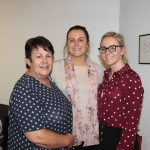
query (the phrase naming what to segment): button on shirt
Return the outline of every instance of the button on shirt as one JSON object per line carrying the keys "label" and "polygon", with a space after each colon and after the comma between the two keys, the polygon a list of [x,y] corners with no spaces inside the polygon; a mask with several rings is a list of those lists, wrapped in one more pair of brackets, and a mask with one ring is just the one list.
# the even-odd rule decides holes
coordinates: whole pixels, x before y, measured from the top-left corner
{"label": "button on shirt", "polygon": [[144,91],[140,78],[136,72],[132,70],[128,64],[125,65],[125,66],[118,71],[114,73],[111,79],[112,80],[109,80],[110,68],[105,71],[104,72],[104,76],[103,83],[99,85],[98,92],[98,115],[99,123],[104,123],[111,127],[120,128],[122,129],[122,135],[120,139],[120,141],[117,147],[117,150],[129,150],[133,149],[139,121],[141,111],[143,96]]}

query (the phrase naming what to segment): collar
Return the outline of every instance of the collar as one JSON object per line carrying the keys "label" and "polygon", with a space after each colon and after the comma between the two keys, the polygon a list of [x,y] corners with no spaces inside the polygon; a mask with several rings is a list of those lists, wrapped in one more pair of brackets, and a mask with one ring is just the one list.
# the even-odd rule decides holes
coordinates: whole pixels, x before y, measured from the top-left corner
{"label": "collar", "polygon": [[[126,65],[117,71],[113,73],[115,74],[112,75],[116,75],[121,77],[124,73],[131,69],[129,65],[130,64],[124,64]],[[104,71],[104,76],[108,78],[111,71],[111,68],[109,68]]]}

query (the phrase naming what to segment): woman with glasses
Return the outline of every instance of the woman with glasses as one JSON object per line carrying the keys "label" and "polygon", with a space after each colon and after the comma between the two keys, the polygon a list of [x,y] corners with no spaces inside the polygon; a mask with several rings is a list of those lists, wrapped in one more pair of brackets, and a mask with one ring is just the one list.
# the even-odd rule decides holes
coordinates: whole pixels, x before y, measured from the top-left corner
{"label": "woman with glasses", "polygon": [[135,142],[136,136],[138,129],[139,120],[141,112],[142,102],[144,91],[139,75],[133,70],[130,67],[127,60],[126,53],[124,38],[121,34],[114,32],[108,32],[103,35],[100,44],[100,48],[98,48],[100,52],[101,56],[104,61],[109,67],[108,69],[104,71],[104,76],[103,81],[100,85],[98,89],[98,118],[100,125],[100,150],[136,150]]}
{"label": "woman with glasses", "polygon": [[103,74],[103,67],[95,63],[90,59],[88,54],[90,45],[89,34],[85,27],[77,25],[70,28],[67,33],[66,39],[65,50],[67,50],[67,57],[64,59],[58,60],[54,63],[54,67],[52,72],[52,76],[53,80],[68,98],[71,101],[73,110],[73,133],[75,140],[74,146],[76,150],[99,150],[99,125],[97,117],[97,93],[98,85],[102,82]]}

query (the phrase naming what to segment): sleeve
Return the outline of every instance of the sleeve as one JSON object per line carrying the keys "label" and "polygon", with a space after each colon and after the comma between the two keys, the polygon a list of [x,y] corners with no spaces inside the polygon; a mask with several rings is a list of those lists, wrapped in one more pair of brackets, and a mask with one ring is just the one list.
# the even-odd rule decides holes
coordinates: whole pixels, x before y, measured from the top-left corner
{"label": "sleeve", "polygon": [[21,85],[13,91],[13,93],[11,97],[11,101],[12,105],[11,113],[13,113],[15,119],[20,129],[23,133],[26,132],[34,131],[36,130],[43,129],[45,125],[44,124],[43,113],[43,109],[42,104],[39,97],[36,94],[36,92],[31,90],[26,86]]}
{"label": "sleeve", "polygon": [[118,145],[118,149],[116,150],[130,150],[134,148],[134,145],[136,137],[137,130],[138,128],[139,120],[141,112],[143,98],[144,90],[142,86],[141,80],[137,74],[134,75],[133,74],[131,78],[126,80],[125,84],[126,84],[124,89],[124,93],[125,109],[124,120],[125,120],[124,124],[122,128],[122,135],[120,141]]}

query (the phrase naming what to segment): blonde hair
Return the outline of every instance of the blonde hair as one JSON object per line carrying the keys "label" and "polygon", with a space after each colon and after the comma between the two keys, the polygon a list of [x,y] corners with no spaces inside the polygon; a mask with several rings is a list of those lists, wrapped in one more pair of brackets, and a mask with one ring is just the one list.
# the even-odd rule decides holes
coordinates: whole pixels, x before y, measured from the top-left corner
{"label": "blonde hair", "polygon": [[[102,36],[100,44],[100,46],[104,38],[109,37],[113,37],[118,41],[121,46],[125,47],[125,40],[122,34],[114,32],[115,31],[111,31],[106,33]],[[126,52],[125,53],[122,57],[124,63],[128,63],[128,58]]]}

